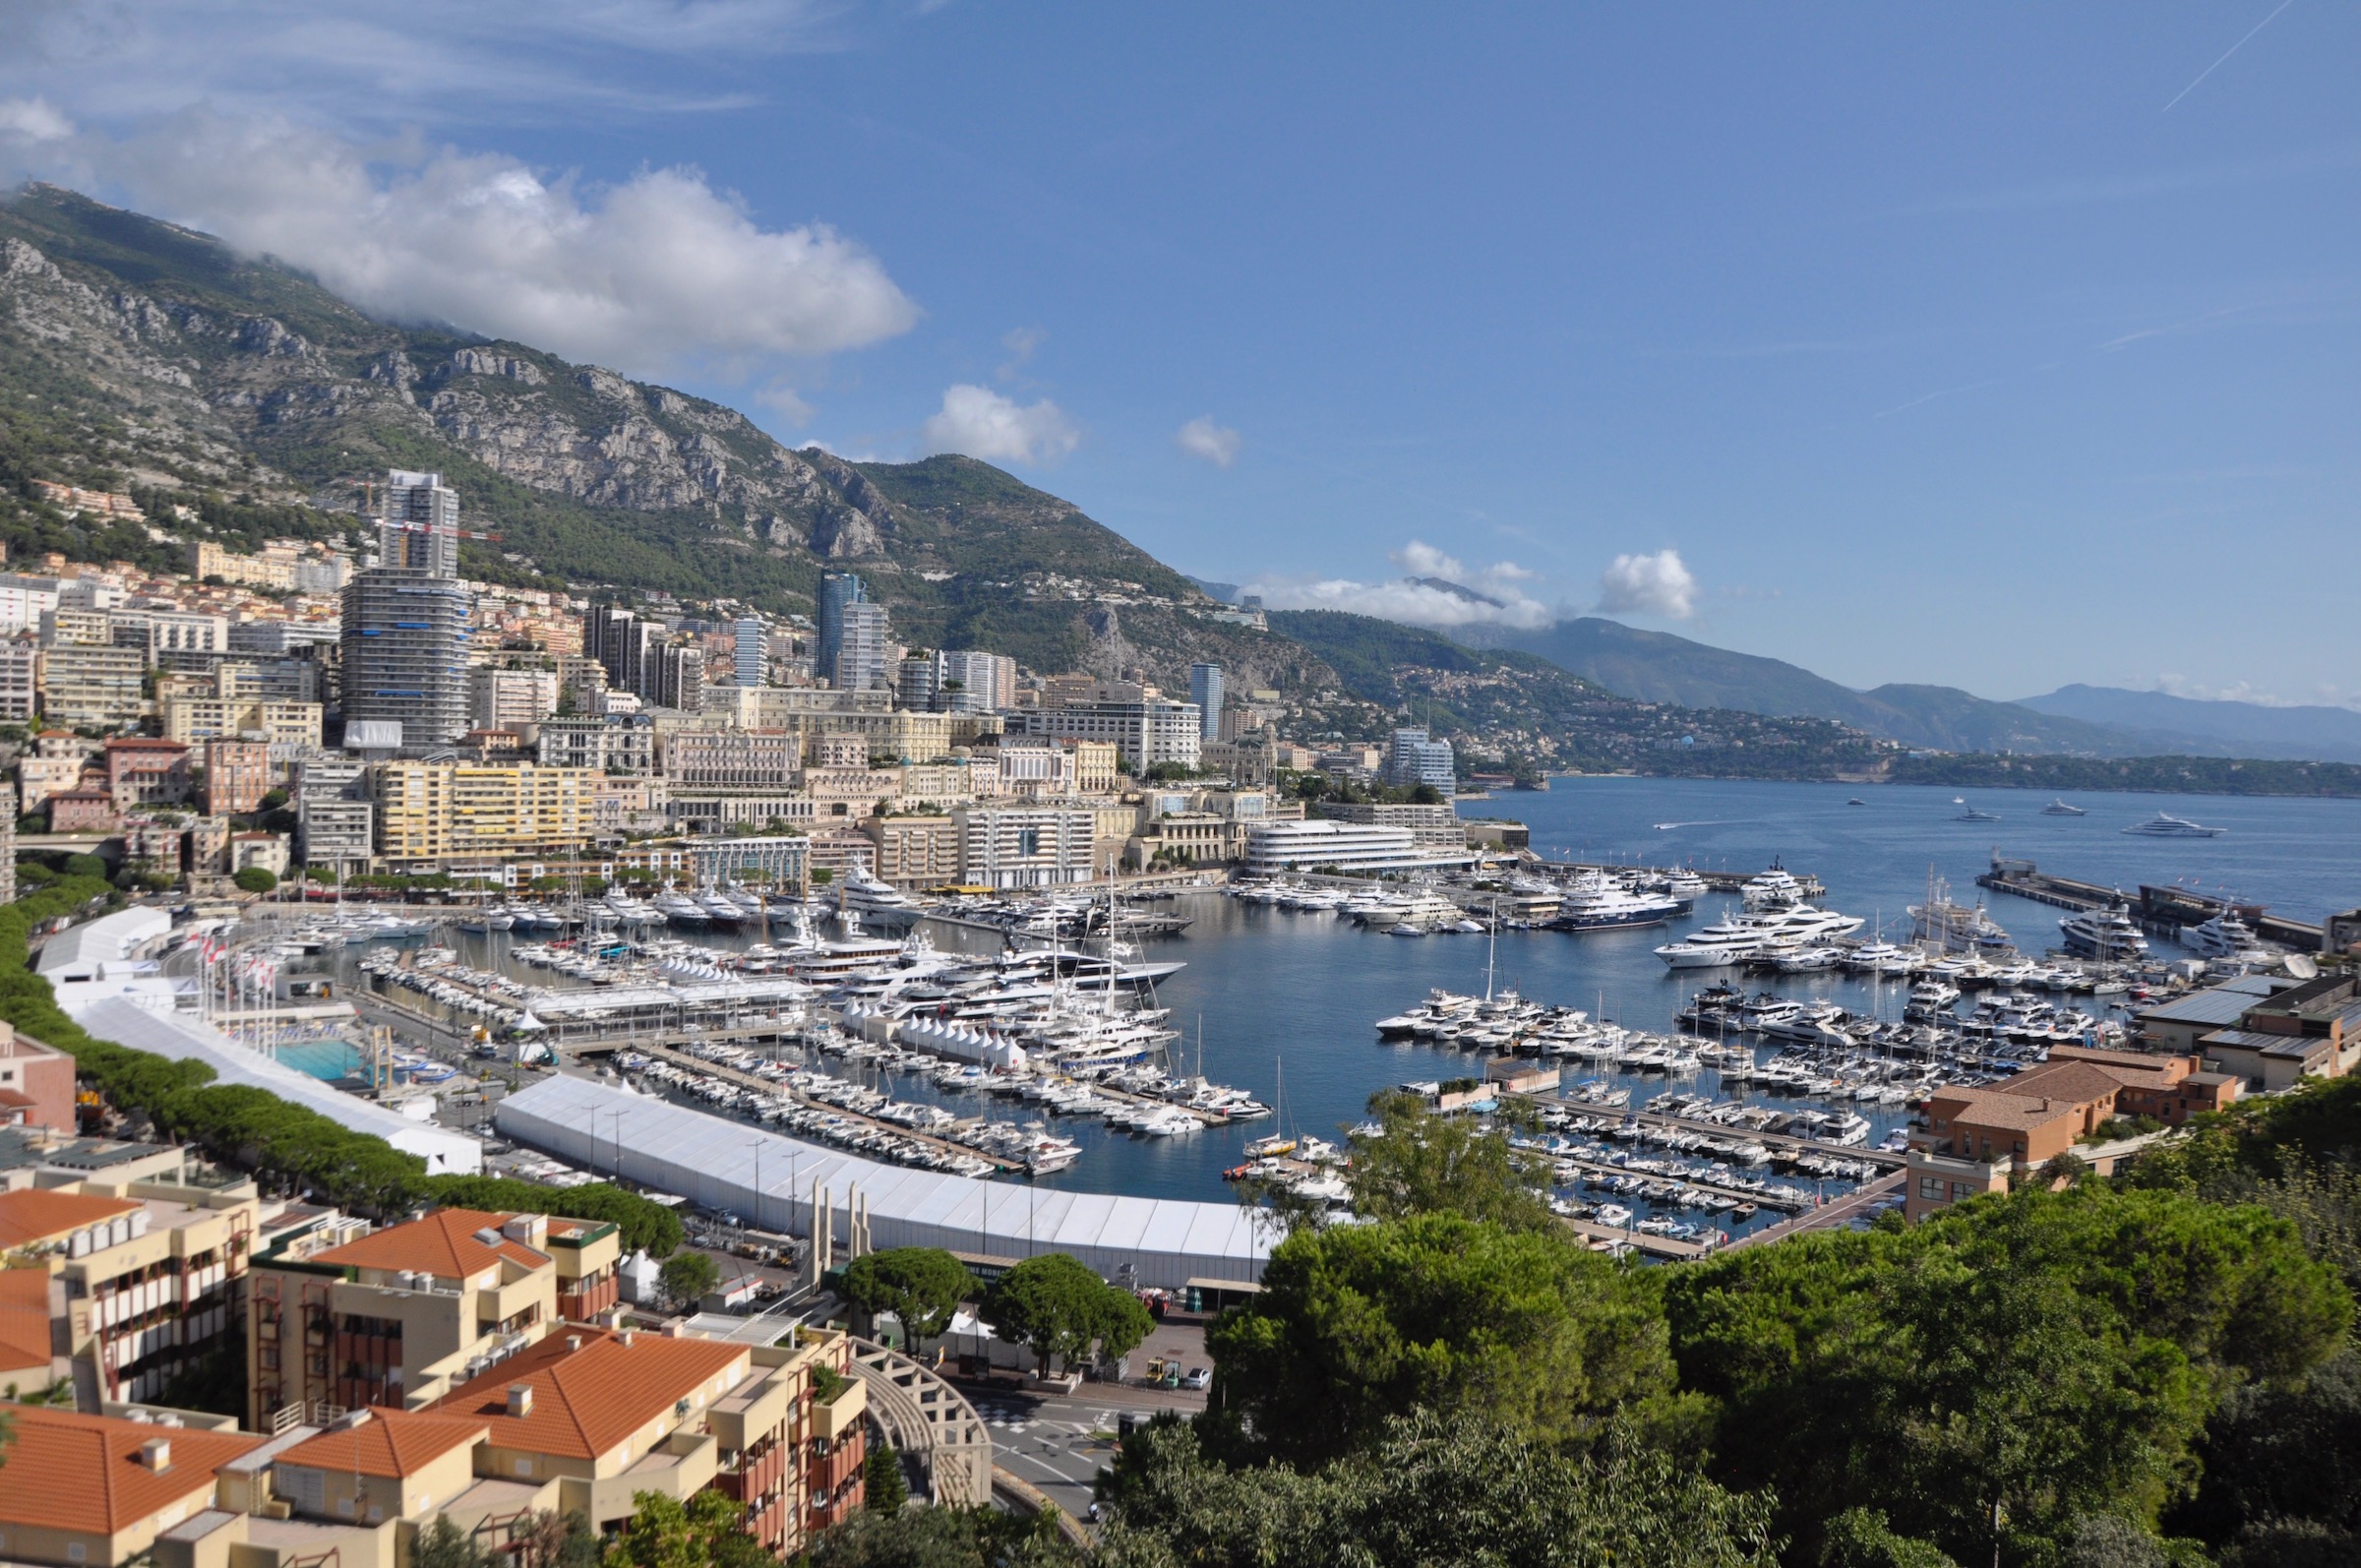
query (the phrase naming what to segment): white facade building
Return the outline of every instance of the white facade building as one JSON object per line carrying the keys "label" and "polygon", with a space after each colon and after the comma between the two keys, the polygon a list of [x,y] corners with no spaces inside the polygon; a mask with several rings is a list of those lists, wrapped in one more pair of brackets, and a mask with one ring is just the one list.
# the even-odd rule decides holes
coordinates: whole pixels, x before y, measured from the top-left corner
{"label": "white facade building", "polygon": [[1054,886],[1087,881],[1092,877],[1097,812],[1086,806],[989,806],[959,808],[950,814],[960,842],[960,875],[964,882],[997,888]]}
{"label": "white facade building", "polygon": [[1437,870],[1469,864],[1470,856],[1421,851],[1410,827],[1318,820],[1275,821],[1253,825],[1247,829],[1244,864],[1248,874],[1267,874],[1290,871],[1335,870],[1340,873]]}
{"label": "white facade building", "polygon": [[1167,762],[1196,768],[1201,754],[1201,714],[1196,704],[1145,697],[1136,701],[1096,702],[1072,706],[1025,710],[1021,716],[1021,733],[1066,740],[1115,743],[1122,759],[1139,771]]}

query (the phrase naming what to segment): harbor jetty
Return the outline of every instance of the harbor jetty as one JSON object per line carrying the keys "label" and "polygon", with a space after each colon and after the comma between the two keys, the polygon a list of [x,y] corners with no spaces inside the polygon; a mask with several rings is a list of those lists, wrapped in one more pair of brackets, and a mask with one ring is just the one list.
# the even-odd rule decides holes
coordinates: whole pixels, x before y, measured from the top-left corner
{"label": "harbor jetty", "polygon": [[1974,878],[1980,887],[2069,910],[2092,910],[2124,902],[2132,920],[2149,935],[2175,940],[2184,927],[2199,925],[2227,911],[2237,912],[2263,940],[2301,951],[2319,951],[2323,941],[2323,927],[2270,914],[2260,906],[2240,905],[2180,887],[2142,884],[2133,895],[2113,886],[2042,873],[2032,861],[1994,855],[1989,870]]}

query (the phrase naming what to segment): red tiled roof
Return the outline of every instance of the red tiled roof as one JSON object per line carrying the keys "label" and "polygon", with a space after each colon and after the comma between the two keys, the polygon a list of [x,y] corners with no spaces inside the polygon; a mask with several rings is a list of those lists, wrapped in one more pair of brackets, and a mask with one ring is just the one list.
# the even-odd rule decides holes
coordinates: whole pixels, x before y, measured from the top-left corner
{"label": "red tiled roof", "polygon": [[548,1264],[548,1255],[502,1236],[497,1246],[476,1238],[478,1231],[498,1232],[511,1215],[454,1208],[436,1211],[419,1220],[390,1227],[315,1255],[310,1261],[335,1266],[428,1273],[438,1278],[456,1280],[477,1275],[503,1258],[532,1269]]}
{"label": "red tiled roof", "polygon": [[[6,1485],[0,1485],[0,1523],[89,1534],[115,1534],[179,1502],[210,1500],[217,1468],[264,1442],[253,1434],[163,1427],[115,1417],[89,1416],[44,1407],[21,1406],[9,1412],[16,1433],[6,1452]],[[170,1466],[159,1474],[139,1459],[144,1444],[159,1439],[170,1443]]]}
{"label": "red tiled roof", "polygon": [[[490,1426],[492,1446],[526,1452],[586,1458],[605,1455],[751,1353],[745,1345],[636,1333],[627,1345],[620,1333],[571,1327],[546,1338],[429,1407],[439,1413],[482,1420]],[[520,1383],[534,1390],[528,1414],[509,1416],[509,1389]],[[580,1339],[580,1350],[569,1349],[569,1339]]]}
{"label": "red tiled roof", "polygon": [[0,1194],[0,1249],[12,1248],[55,1237],[141,1207],[139,1203],[128,1200],[48,1189],[26,1188]]}
{"label": "red tiled roof", "polygon": [[355,1412],[366,1418],[351,1425],[326,1431],[282,1451],[274,1462],[283,1466],[399,1478],[412,1475],[456,1448],[470,1446],[486,1435],[484,1423],[388,1409]]}
{"label": "red tiled roof", "polygon": [[50,1310],[50,1275],[42,1268],[0,1269],[0,1374],[47,1373],[52,1360],[52,1338]]}

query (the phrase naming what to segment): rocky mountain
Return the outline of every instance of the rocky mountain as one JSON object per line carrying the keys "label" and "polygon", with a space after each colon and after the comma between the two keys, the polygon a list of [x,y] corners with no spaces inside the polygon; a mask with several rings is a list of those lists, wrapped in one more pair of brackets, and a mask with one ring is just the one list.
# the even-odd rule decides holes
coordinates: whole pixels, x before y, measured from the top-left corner
{"label": "rocky mountain", "polygon": [[46,477],[113,489],[132,482],[264,506],[297,504],[331,516],[355,513],[387,467],[439,468],[466,497],[466,526],[499,536],[463,543],[463,570],[485,579],[742,599],[775,611],[807,610],[820,570],[860,570],[910,639],[921,645],[981,639],[1042,668],[1138,668],[1182,687],[1191,658],[1221,658],[1241,688],[1333,683],[1298,646],[1196,614],[1214,602],[1193,584],[1067,503],[976,460],[949,455],[908,464],[853,463],[818,449],[789,450],[729,407],[523,345],[374,320],[285,267],[241,257],[211,237],[37,184],[0,204],[0,477]]}

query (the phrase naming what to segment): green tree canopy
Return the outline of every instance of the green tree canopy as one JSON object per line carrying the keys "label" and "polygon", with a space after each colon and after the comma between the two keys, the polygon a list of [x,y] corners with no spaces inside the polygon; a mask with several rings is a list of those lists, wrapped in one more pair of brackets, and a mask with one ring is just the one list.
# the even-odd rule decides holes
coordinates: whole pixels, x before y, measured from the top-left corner
{"label": "green tree canopy", "polygon": [[1385,1422],[1366,1451],[1308,1475],[1284,1464],[1231,1470],[1206,1455],[1193,1428],[1166,1417],[1131,1433],[1101,1494],[1115,1514],[1099,1559],[1111,1568],[1260,1568],[1276,1564],[1317,1563],[1371,1568],[1769,1568],[1778,1560],[1766,1500],[1732,1493],[1617,1431],[1594,1453],[1575,1453],[1510,1424],[1422,1412]]}
{"label": "green tree canopy", "polygon": [[692,1250],[684,1250],[665,1260],[659,1272],[659,1281],[668,1297],[677,1303],[694,1303],[715,1289],[719,1282],[719,1269],[713,1258],[707,1254]]}
{"label": "green tree canopy", "polygon": [[1563,1234],[1545,1199],[1544,1176],[1511,1148],[1505,1136],[1465,1117],[1435,1116],[1417,1095],[1391,1090],[1370,1100],[1377,1130],[1353,1136],[1349,1179],[1355,1213],[1366,1219],[1385,1220],[1439,1213],[1497,1223],[1511,1230]]}
{"label": "green tree canopy", "polygon": [[964,1265],[949,1252],[938,1248],[904,1247],[864,1254],[846,1266],[843,1289],[850,1303],[871,1316],[891,1311],[914,1341],[934,1338],[944,1332],[961,1302],[975,1293],[975,1280]]}
{"label": "green tree canopy", "polygon": [[1472,1410],[1548,1437],[1573,1434],[1624,1404],[1666,1394],[1673,1382],[1665,1329],[1648,1281],[1556,1234],[1518,1232],[1444,1213],[1298,1234],[1278,1245],[1265,1267],[1260,1295],[1221,1318],[1207,1332],[1223,1407],[1251,1430],[1254,1446],[1299,1463],[1339,1456],[1372,1439],[1387,1417],[1423,1406],[1448,1414]]}
{"label": "green tree canopy", "polygon": [[650,1490],[634,1493],[635,1513],[608,1550],[607,1568],[775,1568],[777,1560],[742,1528],[742,1506],[716,1489],[697,1491],[687,1503]]}
{"label": "green tree canopy", "polygon": [[1060,1537],[1049,1516],[1016,1516],[988,1506],[962,1507],[902,1508],[890,1514],[864,1510],[815,1539],[809,1559],[812,1568],[1049,1568],[1079,1564],[1084,1558]]}
{"label": "green tree canopy", "polygon": [[269,869],[259,866],[248,866],[235,873],[232,879],[235,885],[242,890],[252,893],[261,894],[271,892],[276,887],[278,878]]}
{"label": "green tree canopy", "polygon": [[1139,1345],[1154,1324],[1150,1315],[1134,1295],[1110,1285],[1070,1255],[1053,1252],[1027,1259],[1011,1267],[988,1292],[983,1311],[1000,1336],[1030,1347],[1046,1365],[1054,1358],[1068,1364],[1087,1354],[1095,1343],[1106,1356],[1120,1356]]}

